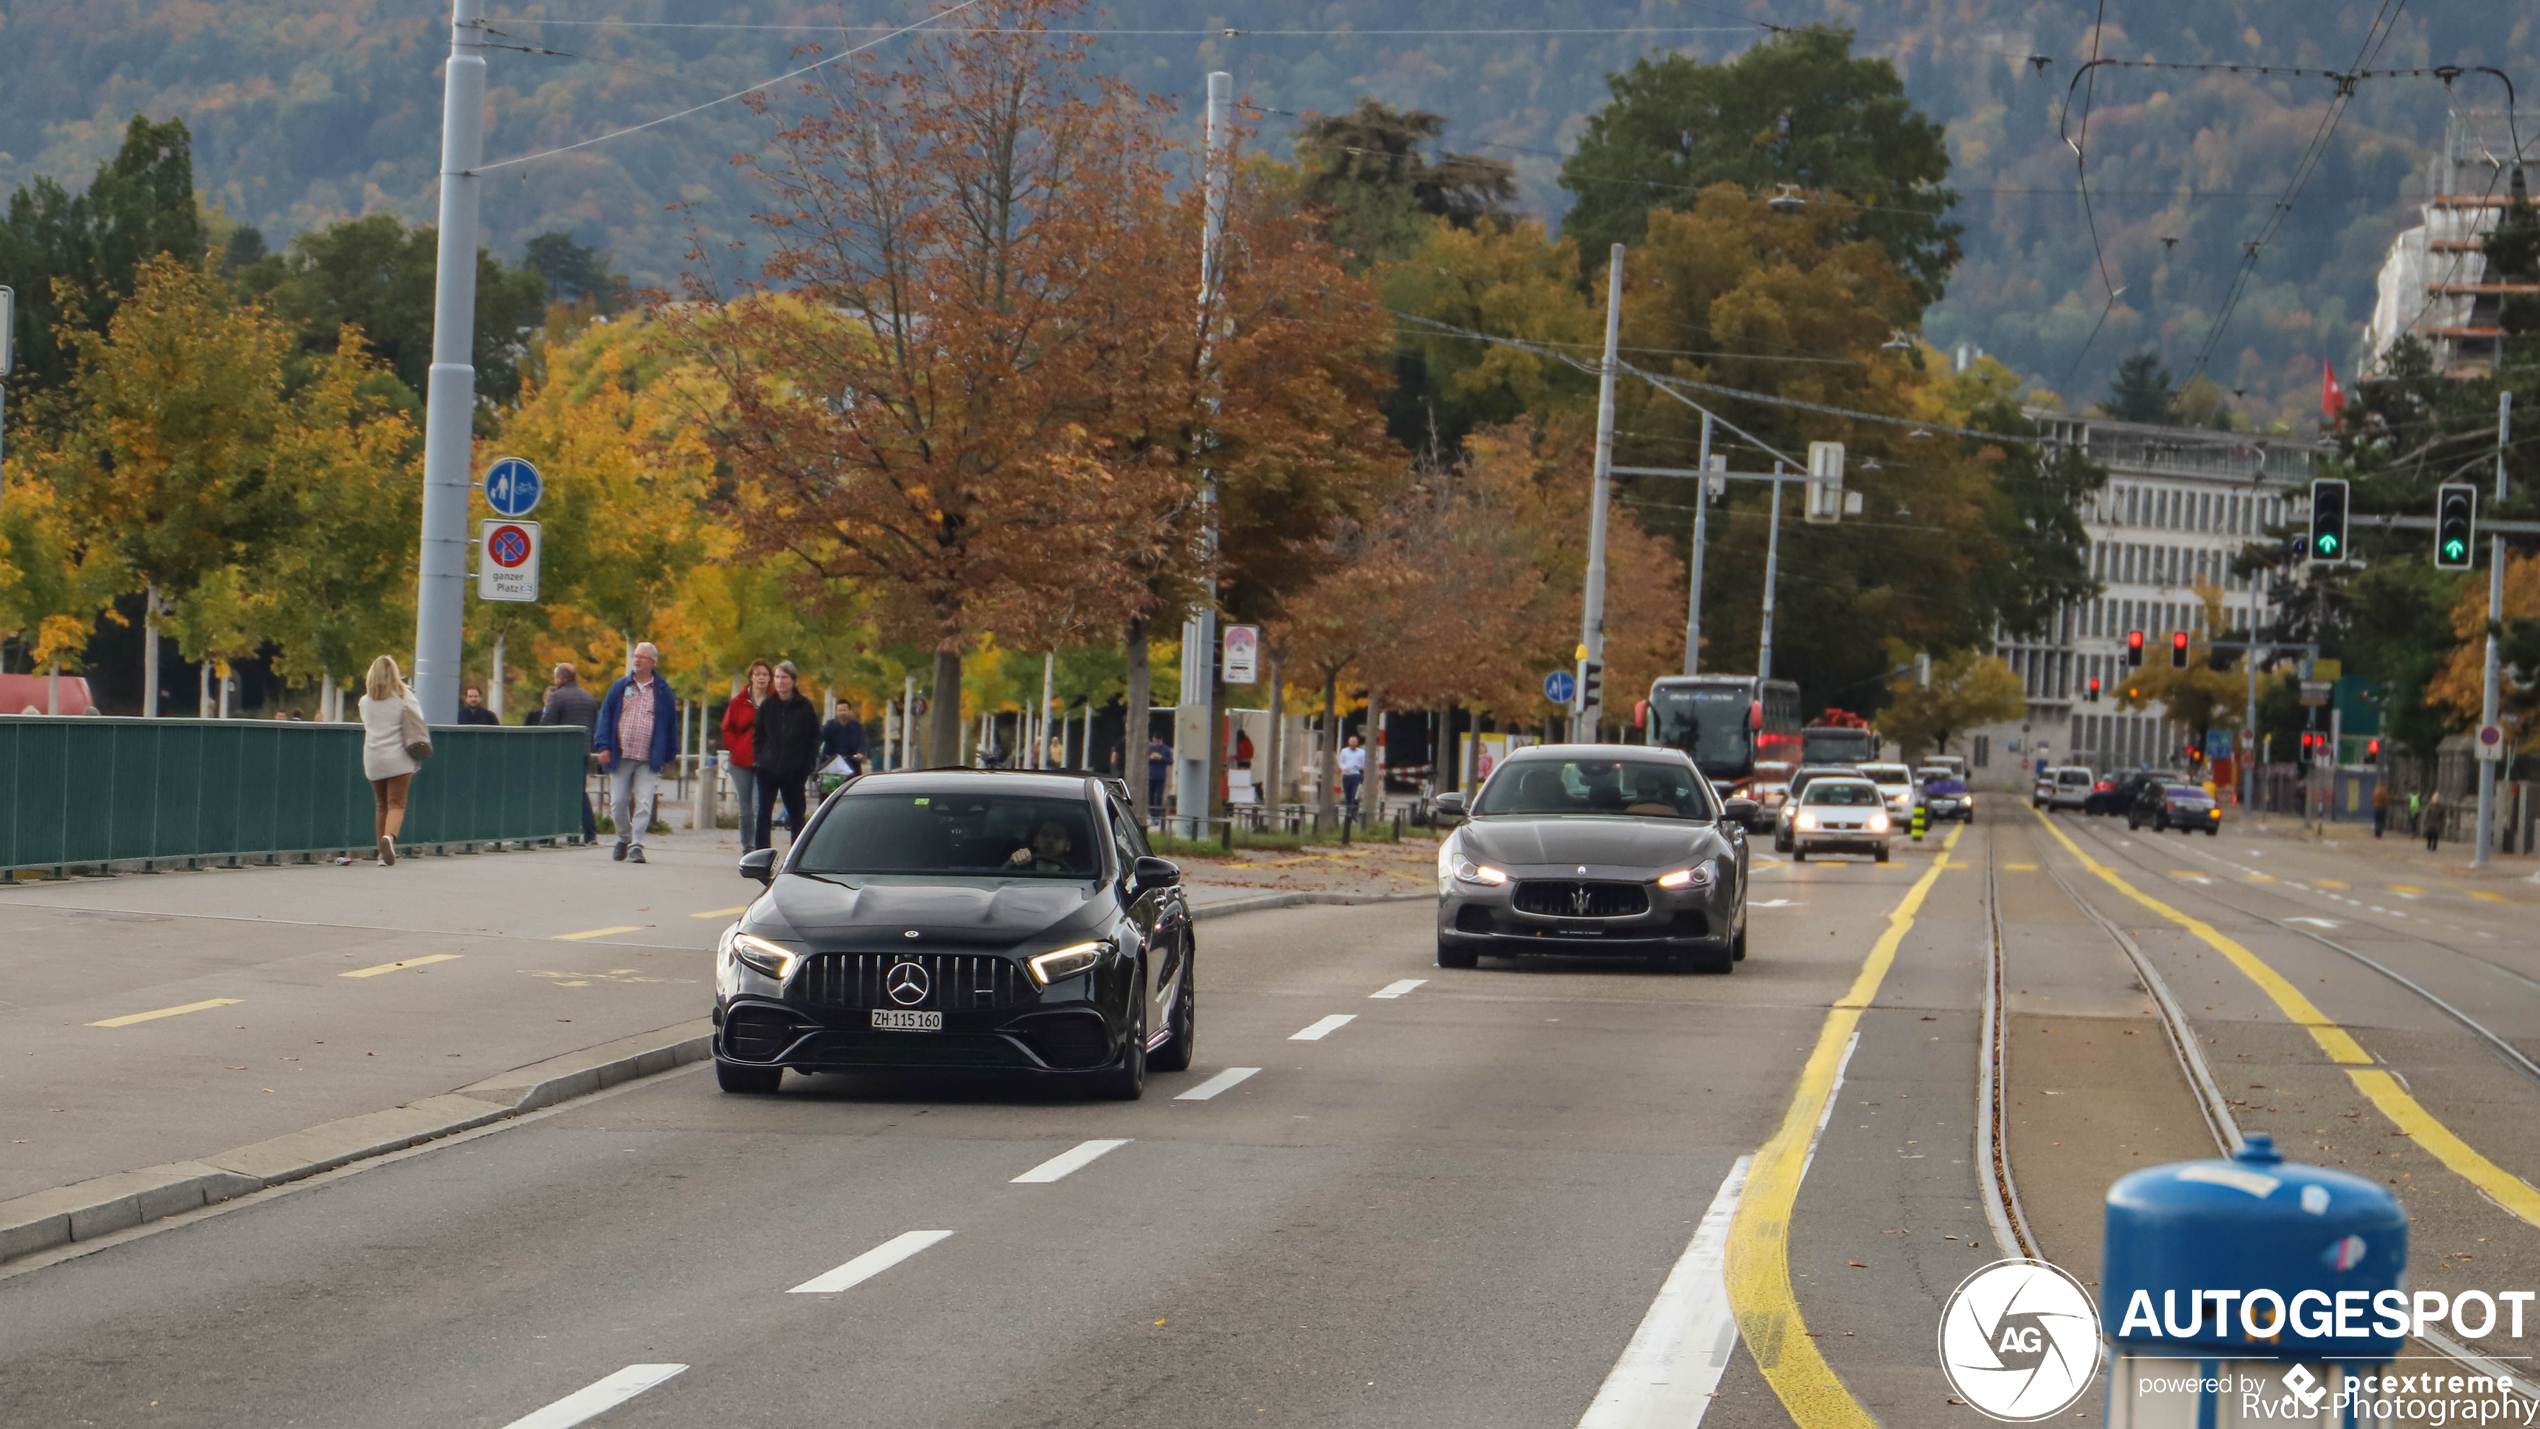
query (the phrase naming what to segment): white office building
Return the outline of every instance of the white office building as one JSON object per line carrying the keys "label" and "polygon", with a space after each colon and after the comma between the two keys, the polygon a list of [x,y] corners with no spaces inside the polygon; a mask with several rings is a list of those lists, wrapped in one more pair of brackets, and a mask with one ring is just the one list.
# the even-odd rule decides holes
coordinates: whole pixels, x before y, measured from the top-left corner
{"label": "white office building", "polygon": [[[2024,681],[2029,706],[2025,718],[1973,731],[1967,745],[1971,764],[1994,771],[2032,767],[2041,754],[2052,763],[2085,763],[2103,769],[2169,765],[2192,732],[2176,727],[2157,705],[2128,712],[2116,707],[2131,629],[2145,632],[2146,664],[2169,661],[2173,631],[2201,640],[2208,633],[2198,583],[2210,583],[2222,591],[2225,627],[2263,628],[2273,613],[2265,591],[2230,571],[2231,558],[2245,543],[2287,519],[2288,501],[2300,512],[2321,448],[2289,439],[2075,417],[2031,411],[2050,441],[2077,447],[2107,468],[2110,480],[2085,511],[2091,573],[2104,589],[2098,598],[2060,610],[2039,637],[1999,639],[1994,650]],[[2087,699],[2092,678],[2100,680],[2100,699]]]}

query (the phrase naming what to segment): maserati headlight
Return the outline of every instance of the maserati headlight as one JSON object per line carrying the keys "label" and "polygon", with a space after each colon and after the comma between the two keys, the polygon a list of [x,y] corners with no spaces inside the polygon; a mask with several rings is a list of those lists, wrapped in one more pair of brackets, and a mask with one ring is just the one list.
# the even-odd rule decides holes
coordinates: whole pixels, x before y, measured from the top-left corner
{"label": "maserati headlight", "polygon": [[1705,863],[1663,874],[1656,881],[1661,888],[1706,887],[1713,881],[1714,875],[1711,865]]}
{"label": "maserati headlight", "polygon": [[1458,856],[1453,865],[1454,876],[1460,881],[1487,886],[1501,886],[1508,883],[1509,877],[1506,872],[1487,865],[1480,864],[1468,858]]}
{"label": "maserati headlight", "polygon": [[739,932],[737,926],[726,934],[724,951],[732,958],[759,973],[782,983],[801,960],[799,954],[767,939]]}
{"label": "maserati headlight", "polygon": [[1027,961],[1027,967],[1036,982],[1044,986],[1094,967],[1108,947],[1107,943],[1095,941],[1074,945],[1034,956]]}

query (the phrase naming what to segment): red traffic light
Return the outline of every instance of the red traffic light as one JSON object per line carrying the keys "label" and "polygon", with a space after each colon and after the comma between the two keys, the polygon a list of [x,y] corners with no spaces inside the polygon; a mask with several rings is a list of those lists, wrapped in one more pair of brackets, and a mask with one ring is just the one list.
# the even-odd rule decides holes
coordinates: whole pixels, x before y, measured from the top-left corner
{"label": "red traffic light", "polygon": [[2130,667],[2139,667],[2143,662],[2145,650],[2145,636],[2143,631],[2138,629],[2127,632],[2127,662]]}
{"label": "red traffic light", "polygon": [[2101,693],[2101,681],[2095,677],[2088,679],[2087,688],[2087,699],[2092,702],[2098,701]]}
{"label": "red traffic light", "polygon": [[2189,637],[2186,631],[2173,631],[2171,639],[2172,668],[2177,669],[2185,669],[2188,663]]}

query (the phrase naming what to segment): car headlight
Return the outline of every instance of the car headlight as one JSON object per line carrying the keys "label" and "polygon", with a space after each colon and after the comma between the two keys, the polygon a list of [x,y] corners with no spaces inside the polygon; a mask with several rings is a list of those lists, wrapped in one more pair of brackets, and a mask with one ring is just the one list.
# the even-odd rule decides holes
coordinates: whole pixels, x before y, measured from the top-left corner
{"label": "car headlight", "polygon": [[1460,856],[1454,861],[1453,874],[1459,881],[1488,886],[1499,886],[1507,884],[1510,878],[1506,872]]}
{"label": "car headlight", "polygon": [[1801,830],[1808,831],[1815,831],[1819,826],[1819,816],[1813,812],[1803,811],[1796,816],[1796,827]]}
{"label": "car headlight", "polygon": [[1686,887],[1706,887],[1712,883],[1714,876],[1713,867],[1705,863],[1663,874],[1657,880],[1659,887],[1671,889]]}
{"label": "car headlight", "polygon": [[801,959],[800,954],[764,938],[740,932],[736,929],[727,934],[725,950],[733,958],[751,969],[780,982],[784,981]]}
{"label": "car headlight", "polygon": [[1109,945],[1099,941],[1073,945],[1029,958],[1026,965],[1035,981],[1044,986],[1089,969],[1097,963]]}
{"label": "car headlight", "polygon": [[1879,833],[1887,832],[1890,827],[1890,820],[1884,812],[1874,812],[1868,817],[1867,826],[1870,832]]}

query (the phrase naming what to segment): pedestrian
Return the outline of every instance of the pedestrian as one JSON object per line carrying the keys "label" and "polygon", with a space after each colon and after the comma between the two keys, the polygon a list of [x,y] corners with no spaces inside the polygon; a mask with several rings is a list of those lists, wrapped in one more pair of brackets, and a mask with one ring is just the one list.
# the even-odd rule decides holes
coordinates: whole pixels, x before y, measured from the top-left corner
{"label": "pedestrian", "polygon": [[2438,790],[2424,803],[2421,818],[2421,825],[2426,847],[2429,853],[2436,852],[2442,831],[2444,804],[2441,794]]}
{"label": "pedestrian", "polygon": [[608,781],[612,815],[617,825],[613,859],[644,864],[643,840],[653,815],[659,772],[671,757],[677,722],[675,696],[668,682],[657,673],[658,651],[651,642],[641,642],[634,648],[632,672],[612,683],[600,705],[592,743]]}
{"label": "pedestrian", "polygon": [[2408,806],[2408,817],[2409,831],[2412,836],[2419,832],[2422,807],[2420,792],[2412,790],[2409,795]]}
{"label": "pedestrian", "polygon": [[461,704],[458,715],[458,722],[463,725],[500,726],[501,720],[485,706],[483,688],[478,684],[470,683],[463,686]]}
{"label": "pedestrian", "polygon": [[587,786],[587,776],[597,757],[590,753],[597,724],[598,703],[579,682],[577,668],[566,661],[553,667],[549,692],[537,716],[537,723],[548,727],[577,726],[582,730],[586,764],[582,802],[583,839],[586,847],[596,841],[596,823]]}
{"label": "pedestrian", "polygon": [[841,701],[832,717],[821,726],[817,766],[826,771],[833,760],[843,760],[848,774],[861,774],[865,769],[866,739],[864,725],[852,705]]}
{"label": "pedestrian", "polygon": [[1345,746],[1338,752],[1337,763],[1341,778],[1344,804],[1354,818],[1358,795],[1363,780],[1368,756],[1361,736],[1352,733],[1346,737]]}
{"label": "pedestrian", "polygon": [[1173,751],[1160,737],[1151,734],[1147,750],[1148,810],[1152,813],[1162,813],[1166,778],[1170,770],[1173,758]]}
{"label": "pedestrian", "polygon": [[763,845],[753,841],[757,824],[757,800],[760,793],[753,766],[753,730],[757,705],[772,693],[773,667],[764,659],[754,659],[748,668],[744,686],[733,698],[721,718],[722,743],[728,756],[737,805],[739,837],[745,853]]}
{"label": "pedestrian", "polygon": [[378,867],[394,866],[397,858],[395,841],[401,830],[412,778],[431,751],[430,735],[418,700],[403,680],[394,658],[383,654],[372,663],[358,707],[364,733],[362,764],[374,794],[375,835]]}
{"label": "pedestrian", "polygon": [[2382,837],[2388,820],[2389,798],[2386,783],[2376,777],[2371,803],[2373,822],[2373,836],[2377,839]]}
{"label": "pedestrian", "polygon": [[772,813],[780,799],[787,814],[787,827],[793,840],[799,840],[805,824],[805,785],[818,752],[820,723],[815,706],[797,690],[797,668],[788,660],[773,667],[771,692],[755,709],[753,728],[753,762],[759,793],[753,848],[772,848]]}

